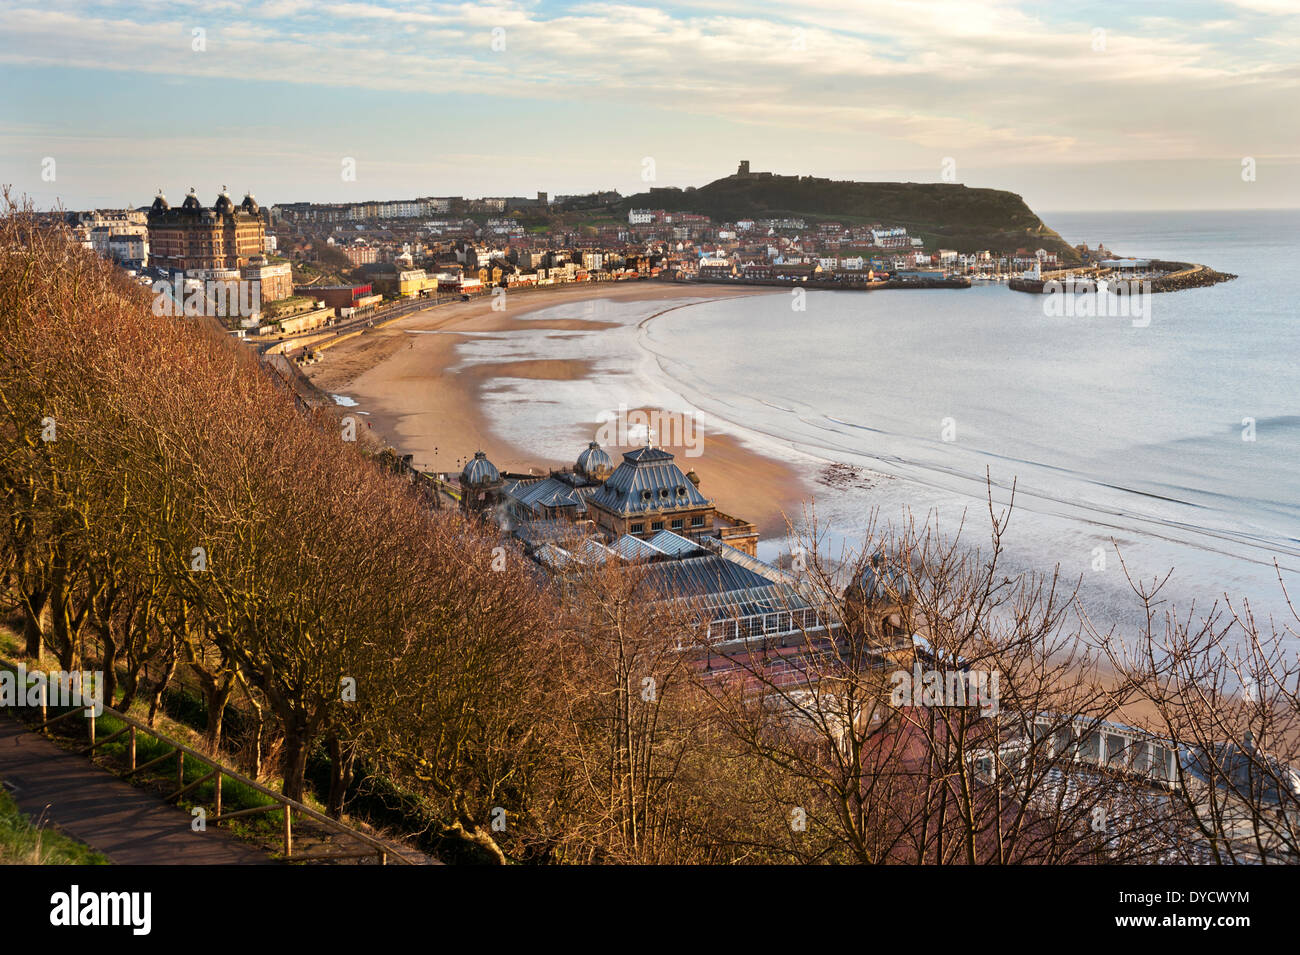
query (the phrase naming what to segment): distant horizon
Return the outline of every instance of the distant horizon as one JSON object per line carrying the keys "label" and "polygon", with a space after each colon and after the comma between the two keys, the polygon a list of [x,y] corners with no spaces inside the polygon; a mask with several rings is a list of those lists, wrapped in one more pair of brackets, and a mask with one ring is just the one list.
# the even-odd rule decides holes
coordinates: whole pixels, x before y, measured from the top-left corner
{"label": "distant horizon", "polygon": [[[1210,212],[1300,212],[1300,204],[1271,206],[1123,207],[1037,207],[1026,200],[1032,211],[1040,217],[1058,214],[1092,214],[1125,213],[1129,214],[1168,213],[1192,214]],[[301,203],[322,204],[344,204],[352,202],[394,202],[423,197],[438,198],[458,197],[468,200],[514,196],[534,197],[539,190],[474,194],[467,192],[433,192],[427,191],[399,194],[368,194],[360,198],[338,199],[310,199],[298,198],[282,200],[259,197],[257,190],[227,189],[236,200],[250,190],[260,204],[269,206]],[[94,209],[148,209],[157,191],[144,201],[137,203],[104,203],[86,206],[63,203],[62,210],[69,212],[79,212]],[[212,197],[207,197],[202,188],[195,186],[196,193],[205,206],[210,206],[220,192],[220,186],[211,189]],[[918,180],[859,180],[863,182],[889,182],[931,184]],[[611,189],[595,189],[562,195],[583,195],[611,191]],[[36,206],[39,213],[55,212],[54,205]],[[11,195],[20,202],[26,194],[15,191]],[[670,186],[657,188],[672,188],[683,189],[700,187]],[[186,186],[177,196],[187,195],[190,187]],[[619,193],[624,200],[637,193]],[[163,192],[171,203],[171,193],[164,187]],[[967,184],[971,188],[999,188]],[[443,214],[433,213],[431,219]],[[554,196],[547,195],[554,203]]]}
{"label": "distant horizon", "polygon": [[[1256,196],[1261,192],[1276,194],[1282,200],[1274,205],[1184,204],[1188,196],[1197,196],[1209,180],[1235,174],[1240,167],[1237,160],[1217,159],[1190,162],[1071,164],[974,169],[948,183],[924,169],[863,170],[855,174],[774,168],[751,159],[751,169],[779,176],[808,177],[840,181],[962,185],[972,189],[991,189],[1018,194],[1037,215],[1064,212],[1128,212],[1273,211],[1300,210],[1300,160],[1263,158],[1256,161],[1257,180],[1248,184]],[[262,204],[381,202],[427,197],[497,198],[511,196],[533,197],[544,191],[549,197],[618,191],[623,199],[655,189],[691,190],[735,174],[739,159],[712,177],[692,182],[666,183],[660,180],[592,186],[575,185],[544,188],[548,183],[520,185],[521,172],[510,170],[511,188],[478,190],[464,186],[434,188],[413,183],[370,190],[373,180],[341,186],[322,183],[316,197],[303,198],[301,185],[283,199],[260,188],[229,185],[233,176],[205,188],[197,178],[167,175],[160,188],[170,199],[185,196],[192,185],[205,205],[210,205],[225,184],[232,195],[252,192]],[[1097,201],[1114,194],[1113,183],[1120,178],[1147,181],[1149,191],[1166,196],[1165,204],[1138,205]],[[69,212],[91,208],[138,208],[150,205],[160,186],[155,184],[141,202],[111,201],[85,204],[63,203]],[[29,195],[41,211],[52,211],[51,201],[37,198],[50,193],[49,189],[21,190],[14,184],[16,195]],[[1077,205],[1038,204],[1034,196],[1068,195]],[[185,181],[184,187],[168,187],[167,181]]]}

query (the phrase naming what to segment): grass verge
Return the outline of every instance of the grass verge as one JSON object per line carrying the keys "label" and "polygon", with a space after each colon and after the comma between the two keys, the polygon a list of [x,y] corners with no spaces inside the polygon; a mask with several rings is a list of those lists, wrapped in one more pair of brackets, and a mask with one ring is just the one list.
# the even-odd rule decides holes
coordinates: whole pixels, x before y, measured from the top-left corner
{"label": "grass verge", "polygon": [[106,865],[109,861],[96,851],[56,830],[35,822],[26,814],[20,810],[8,792],[0,787],[0,864],[11,865]]}

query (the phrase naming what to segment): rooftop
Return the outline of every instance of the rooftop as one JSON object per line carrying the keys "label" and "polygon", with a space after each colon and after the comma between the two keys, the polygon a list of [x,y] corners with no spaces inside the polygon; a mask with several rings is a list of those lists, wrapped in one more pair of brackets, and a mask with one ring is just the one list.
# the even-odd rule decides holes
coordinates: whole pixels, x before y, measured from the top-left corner
{"label": "rooftop", "polygon": [[676,463],[672,454],[659,448],[648,446],[624,453],[621,464],[590,499],[593,505],[621,516],[662,511],[709,507],[714,502],[704,497]]}

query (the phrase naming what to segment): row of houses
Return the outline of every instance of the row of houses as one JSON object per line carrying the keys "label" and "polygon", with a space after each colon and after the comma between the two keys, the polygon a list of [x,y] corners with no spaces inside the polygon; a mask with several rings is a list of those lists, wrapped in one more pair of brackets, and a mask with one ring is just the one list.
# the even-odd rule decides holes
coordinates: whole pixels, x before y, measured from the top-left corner
{"label": "row of houses", "polygon": [[448,214],[498,213],[547,207],[549,203],[546,192],[540,192],[534,197],[491,197],[476,199],[467,199],[460,197],[422,197],[408,200],[366,201],[338,203],[320,203],[304,202],[275,204],[270,209],[272,221],[280,221],[291,224],[313,223],[317,224],[356,223],[393,220],[408,220]]}

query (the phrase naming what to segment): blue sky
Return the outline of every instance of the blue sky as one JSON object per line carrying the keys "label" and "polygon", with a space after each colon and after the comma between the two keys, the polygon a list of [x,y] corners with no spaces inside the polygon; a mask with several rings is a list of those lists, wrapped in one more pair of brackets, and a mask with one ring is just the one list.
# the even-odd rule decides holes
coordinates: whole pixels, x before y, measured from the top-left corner
{"label": "blue sky", "polygon": [[[647,157],[657,185],[698,185],[731,172],[742,157],[758,169],[844,178],[937,181],[946,158],[954,161],[957,181],[1018,191],[1037,209],[1245,208],[1300,207],[1300,0],[1128,4],[861,0],[702,0],[689,4],[493,2],[472,4],[400,0],[224,2],[9,0],[0,13],[0,178],[45,207],[59,199],[69,208],[147,203],[158,186],[175,198],[193,184],[209,200],[223,183],[267,202],[641,189]],[[356,181],[340,176],[343,158],[356,159]],[[1254,159],[1255,181],[1242,181],[1242,159]]]}

